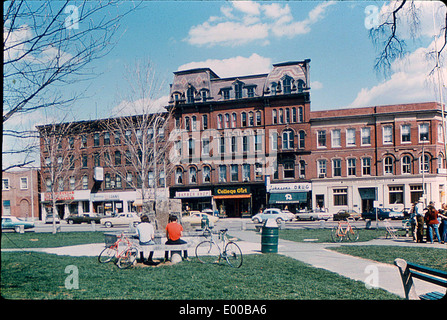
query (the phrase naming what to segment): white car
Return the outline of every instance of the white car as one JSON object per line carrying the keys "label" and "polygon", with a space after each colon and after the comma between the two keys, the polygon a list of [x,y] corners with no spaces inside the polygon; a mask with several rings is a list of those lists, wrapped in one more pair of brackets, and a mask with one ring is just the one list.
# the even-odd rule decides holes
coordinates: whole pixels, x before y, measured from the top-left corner
{"label": "white car", "polygon": [[266,209],[261,213],[256,214],[252,217],[252,221],[256,223],[261,223],[267,220],[268,219],[275,219],[278,224],[282,221],[289,221],[289,217],[287,213],[283,212],[279,209],[275,208],[268,208],[270,209]]}
{"label": "white car", "polygon": [[114,217],[110,217],[102,218],[100,221],[101,224],[108,228],[109,228],[116,225],[128,225],[132,223],[136,225],[141,221],[140,217],[133,213],[122,213]]}
{"label": "white car", "polygon": [[289,221],[291,221],[295,219],[296,215],[291,212],[288,210],[282,210],[283,213],[287,214],[287,215],[289,219]]}
{"label": "white car", "polygon": [[310,221],[317,220],[325,220],[325,221],[329,220],[332,216],[333,215],[326,212],[320,212],[308,211],[306,212],[299,212],[296,216],[297,220],[312,220]]}
{"label": "white car", "polygon": [[186,214],[182,215],[182,223],[184,222],[188,222],[192,225],[200,225],[202,221],[202,218],[207,217],[209,221],[209,222],[213,224],[219,220],[219,218],[203,212],[197,211],[192,211],[188,214]]}

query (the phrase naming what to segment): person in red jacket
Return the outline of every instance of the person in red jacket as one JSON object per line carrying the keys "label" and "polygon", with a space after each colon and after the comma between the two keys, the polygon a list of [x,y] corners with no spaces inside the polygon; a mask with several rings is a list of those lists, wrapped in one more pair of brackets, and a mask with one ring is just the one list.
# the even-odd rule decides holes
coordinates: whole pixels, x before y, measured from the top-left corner
{"label": "person in red jacket", "polygon": [[426,223],[427,221],[429,239],[428,239],[433,245],[433,233],[434,231],[439,243],[441,243],[441,240],[438,227],[439,225],[438,216],[445,217],[444,215],[440,215],[434,206],[434,202],[432,201],[431,201],[428,207],[425,217]]}

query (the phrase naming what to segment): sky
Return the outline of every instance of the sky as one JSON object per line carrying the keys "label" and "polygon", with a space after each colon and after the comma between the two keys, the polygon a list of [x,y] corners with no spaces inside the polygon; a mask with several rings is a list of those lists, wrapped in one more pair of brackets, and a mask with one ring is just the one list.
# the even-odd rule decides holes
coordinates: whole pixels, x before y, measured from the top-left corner
{"label": "sky", "polygon": [[[445,5],[441,2],[416,2],[420,24],[415,37],[411,37],[412,31],[403,14],[398,34],[406,41],[406,56],[391,65],[390,73],[386,77],[373,68],[381,46],[375,46],[369,35],[369,29],[387,17],[397,2],[365,1],[187,1],[143,1],[135,11],[123,18],[119,31],[119,37],[112,51],[101,59],[93,62],[91,66],[96,76],[89,80],[67,86],[66,90],[83,93],[83,97],[72,106],[73,119],[84,120],[116,116],[125,111],[122,107],[139,99],[128,95],[130,85],[125,75],[137,60],[150,61],[162,88],[153,101],[162,106],[168,101],[169,85],[173,80],[173,71],[202,67],[209,67],[221,77],[243,76],[251,74],[268,73],[274,63],[310,59],[311,99],[311,110],[360,107],[379,105],[430,101],[439,101],[438,86],[429,75],[434,62],[427,60],[427,53],[434,48],[433,10],[435,14],[435,30],[439,29],[445,15]],[[37,113],[11,120],[11,124],[24,126],[45,123],[45,115]],[[445,65],[445,51],[441,59],[444,64],[442,70],[442,79],[447,79],[447,69]],[[124,9],[130,3],[119,5]],[[444,86],[444,101],[447,96]]]}

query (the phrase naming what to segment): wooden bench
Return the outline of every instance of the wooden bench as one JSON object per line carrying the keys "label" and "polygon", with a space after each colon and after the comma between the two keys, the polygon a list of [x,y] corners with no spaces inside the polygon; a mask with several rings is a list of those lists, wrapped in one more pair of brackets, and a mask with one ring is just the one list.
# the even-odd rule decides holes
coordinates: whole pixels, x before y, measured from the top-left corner
{"label": "wooden bench", "polygon": [[413,280],[415,278],[431,283],[447,288],[447,272],[414,264],[398,258],[399,259],[395,259],[394,264],[398,267],[401,276],[405,294],[405,298],[408,300],[437,300],[442,298],[445,294],[440,292],[432,292],[421,295],[418,295],[416,292]]}

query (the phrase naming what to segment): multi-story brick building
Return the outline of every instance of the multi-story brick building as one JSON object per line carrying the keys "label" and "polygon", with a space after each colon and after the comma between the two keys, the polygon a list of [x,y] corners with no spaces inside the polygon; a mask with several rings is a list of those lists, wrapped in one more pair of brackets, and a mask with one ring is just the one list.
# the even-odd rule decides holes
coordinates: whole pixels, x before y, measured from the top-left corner
{"label": "multi-story brick building", "polygon": [[39,205],[40,178],[39,171],[35,169],[29,169],[25,170],[21,170],[9,172],[2,172],[2,215],[11,215],[22,218],[29,219],[39,219],[40,214]]}
{"label": "multi-story brick building", "polygon": [[240,216],[246,213],[252,214],[267,206],[288,206],[290,210],[325,208],[333,212],[341,209],[368,210],[377,205],[388,207],[407,208],[424,193],[439,206],[445,200],[446,176],[441,107],[436,103],[424,103],[318,111],[310,111],[309,60],[274,64],[271,73],[239,77],[220,78],[212,70],[205,68],[174,72],[174,81],[171,87],[171,99],[168,108],[174,108],[176,130],[172,136],[174,153],[178,158],[170,183],[170,197],[182,199],[184,207],[201,210],[208,208],[232,216]]}
{"label": "multi-story brick building", "polygon": [[139,210],[144,200],[153,200],[167,197],[167,187],[165,173],[167,166],[164,162],[167,142],[168,121],[164,121],[168,113],[127,117],[53,124],[38,127],[41,142],[42,190],[41,198],[43,217],[51,212],[53,192],[57,200],[56,208],[61,219],[71,214],[92,213],[96,214],[125,213]]}

